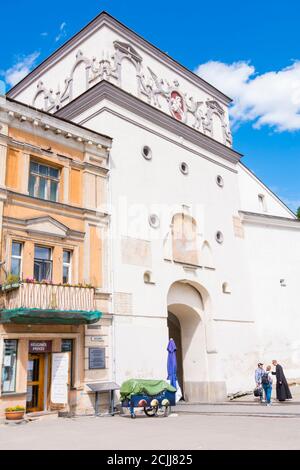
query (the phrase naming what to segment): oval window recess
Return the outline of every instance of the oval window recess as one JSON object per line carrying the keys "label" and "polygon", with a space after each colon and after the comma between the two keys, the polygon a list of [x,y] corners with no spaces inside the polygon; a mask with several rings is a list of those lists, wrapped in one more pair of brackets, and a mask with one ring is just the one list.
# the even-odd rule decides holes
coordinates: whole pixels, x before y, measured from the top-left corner
{"label": "oval window recess", "polygon": [[218,175],[216,178],[216,181],[219,187],[223,187],[224,185],[224,181],[222,177],[223,176]]}
{"label": "oval window recess", "polygon": [[219,230],[216,234],[216,241],[221,244],[222,243],[223,243],[224,238],[222,232],[220,231]]}
{"label": "oval window recess", "polygon": [[152,151],[150,147],[148,146],[144,146],[142,149],[142,153],[143,157],[147,160],[151,160],[152,158]]}
{"label": "oval window recess", "polygon": [[187,163],[185,162],[181,162],[180,165],[180,169],[183,174],[186,175],[189,173],[189,167]]}
{"label": "oval window recess", "polygon": [[158,228],[160,224],[159,217],[155,214],[151,214],[149,217],[149,222],[150,226],[154,228]]}

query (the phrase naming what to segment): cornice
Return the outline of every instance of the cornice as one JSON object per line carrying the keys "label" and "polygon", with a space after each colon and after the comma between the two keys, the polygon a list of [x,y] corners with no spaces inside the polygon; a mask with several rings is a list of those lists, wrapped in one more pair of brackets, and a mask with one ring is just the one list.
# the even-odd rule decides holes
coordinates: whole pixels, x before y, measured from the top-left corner
{"label": "cornice", "polygon": [[103,157],[107,158],[108,154],[107,150],[111,148],[112,142],[111,138],[97,133],[82,127],[75,123],[73,123],[43,111],[38,110],[27,105],[8,98],[0,97],[0,132],[3,124],[13,128],[17,128],[29,133],[33,133],[42,137],[50,139],[72,148],[75,148],[83,153],[88,152]]}
{"label": "cornice", "polygon": [[276,227],[281,228],[295,229],[300,230],[300,220],[296,218],[295,219],[266,214],[261,214],[252,212],[244,211],[239,211],[242,223],[248,224],[268,226],[272,226]]}
{"label": "cornice", "polygon": [[181,136],[190,142],[215,154],[233,163],[237,163],[240,159],[242,155],[231,148],[220,143],[208,136],[203,134],[184,123],[176,120],[171,116],[145,102],[121,89],[115,85],[105,80],[102,80],[77,98],[56,112],[55,116],[61,117],[70,120],[74,119],[81,114],[90,109],[101,101],[107,100],[157,125],[174,134]]}
{"label": "cornice", "polygon": [[90,220],[95,223],[99,221],[99,218],[103,218],[106,219],[110,217],[110,213],[84,207],[80,207],[69,204],[36,198],[19,192],[6,189],[2,191],[2,195],[6,194],[6,202],[11,204],[11,201],[16,201],[20,199],[26,201],[34,203],[35,208],[41,209],[41,207],[46,208],[50,211],[53,209],[58,209],[63,211],[72,217],[72,212],[81,216],[85,220]]}
{"label": "cornice", "polygon": [[209,94],[223,102],[227,106],[232,100],[223,93],[175,60],[132,30],[104,11],[103,11],[82,29],[52,54],[16,85],[6,95],[14,98],[31,84],[45,73],[52,67],[79,46],[93,34],[103,26],[107,26],[119,34],[125,40],[130,40],[133,46],[138,46],[154,58],[165,64],[178,75],[200,88]]}

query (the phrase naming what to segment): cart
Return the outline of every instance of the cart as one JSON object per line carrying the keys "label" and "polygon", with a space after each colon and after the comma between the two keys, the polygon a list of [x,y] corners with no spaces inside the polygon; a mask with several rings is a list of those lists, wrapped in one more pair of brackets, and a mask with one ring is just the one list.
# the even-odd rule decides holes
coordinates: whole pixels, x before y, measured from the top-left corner
{"label": "cart", "polygon": [[132,379],[123,383],[121,387],[121,401],[122,407],[128,408],[132,419],[136,418],[135,408],[142,408],[147,417],[154,417],[161,416],[168,417],[171,411],[171,406],[176,406],[175,395],[177,390],[167,382],[163,381],[136,379]]}

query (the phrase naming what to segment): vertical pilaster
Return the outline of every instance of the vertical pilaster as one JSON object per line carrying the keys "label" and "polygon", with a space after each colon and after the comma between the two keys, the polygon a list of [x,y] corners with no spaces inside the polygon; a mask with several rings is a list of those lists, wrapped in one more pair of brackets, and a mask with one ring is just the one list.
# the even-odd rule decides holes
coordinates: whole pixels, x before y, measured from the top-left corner
{"label": "vertical pilaster", "polygon": [[84,254],[83,259],[84,257],[83,276],[84,282],[89,283],[90,281],[90,226],[88,222],[85,222],[85,229],[84,250]]}
{"label": "vertical pilaster", "polygon": [[0,142],[0,188],[4,188],[5,186],[6,169],[7,157],[7,145],[2,142]]}
{"label": "vertical pilaster", "polygon": [[64,167],[62,172],[63,174],[63,201],[64,203],[68,203],[69,201],[69,196],[70,178],[70,171],[69,167]]}
{"label": "vertical pilaster", "polygon": [[23,152],[22,155],[22,159],[20,167],[20,175],[19,173],[20,178],[19,183],[20,191],[25,194],[28,194],[28,189],[29,173],[30,159],[30,155],[27,153]]}

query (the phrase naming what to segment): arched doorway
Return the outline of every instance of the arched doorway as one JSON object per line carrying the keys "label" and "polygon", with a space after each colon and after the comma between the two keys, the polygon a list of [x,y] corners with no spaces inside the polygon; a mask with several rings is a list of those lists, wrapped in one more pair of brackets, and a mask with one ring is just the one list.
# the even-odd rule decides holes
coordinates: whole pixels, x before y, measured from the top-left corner
{"label": "arched doorway", "polygon": [[208,387],[209,382],[207,358],[205,317],[203,297],[198,290],[186,281],[180,281],[172,284],[168,294],[168,317],[169,337],[173,338],[177,347],[178,381],[182,389],[185,401],[207,401],[209,392]]}

